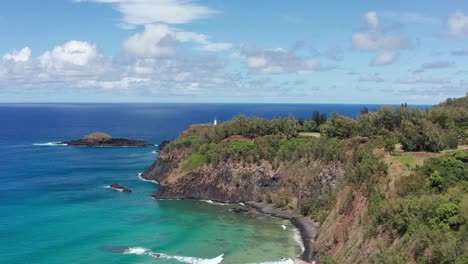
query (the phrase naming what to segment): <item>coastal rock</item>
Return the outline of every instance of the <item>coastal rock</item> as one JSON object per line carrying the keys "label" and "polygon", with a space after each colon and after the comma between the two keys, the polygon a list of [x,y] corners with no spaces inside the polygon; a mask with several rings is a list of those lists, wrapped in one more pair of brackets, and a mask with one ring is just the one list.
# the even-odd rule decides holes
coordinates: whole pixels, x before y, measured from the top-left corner
{"label": "coastal rock", "polygon": [[125,187],[117,183],[112,183],[109,187],[116,190],[123,192],[129,193],[132,192],[132,189]]}
{"label": "coastal rock", "polygon": [[136,139],[114,138],[108,134],[100,132],[95,132],[85,136],[81,139],[61,142],[61,144],[65,144],[69,146],[78,146],[99,147],[145,147],[154,146],[153,144],[146,142],[142,140]]}
{"label": "coastal rock", "polygon": [[234,213],[247,213],[248,211],[249,210],[245,208],[235,207],[234,208],[230,208],[232,209],[228,210]]}

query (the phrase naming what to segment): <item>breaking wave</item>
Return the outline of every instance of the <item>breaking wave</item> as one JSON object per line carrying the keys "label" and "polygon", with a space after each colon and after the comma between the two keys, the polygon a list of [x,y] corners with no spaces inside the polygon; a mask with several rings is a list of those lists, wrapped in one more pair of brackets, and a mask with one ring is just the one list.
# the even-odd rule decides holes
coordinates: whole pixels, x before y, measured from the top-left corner
{"label": "breaking wave", "polygon": [[33,143],[34,146],[66,146],[68,145],[60,142],[48,142],[46,143]]}

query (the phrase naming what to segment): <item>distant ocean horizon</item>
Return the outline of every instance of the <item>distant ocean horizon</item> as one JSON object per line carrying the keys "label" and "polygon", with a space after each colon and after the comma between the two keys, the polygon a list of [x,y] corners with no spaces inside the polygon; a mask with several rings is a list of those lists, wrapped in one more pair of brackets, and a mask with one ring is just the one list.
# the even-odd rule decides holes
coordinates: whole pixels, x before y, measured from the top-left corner
{"label": "distant ocean horizon", "polygon": [[[235,214],[228,211],[233,205],[220,205],[206,201],[156,201],[149,196],[158,190],[155,183],[142,181],[138,176],[157,159],[156,147],[136,148],[95,148],[62,146],[52,143],[78,138],[95,131],[106,132],[115,137],[135,138],[142,139],[157,145],[164,140],[176,138],[183,130],[192,124],[213,122],[214,117],[224,122],[239,114],[268,118],[289,116],[311,118],[313,110],[329,114],[335,112],[352,117],[357,117],[365,105],[372,111],[381,105],[363,104],[310,104],[168,103],[0,103],[0,212],[0,263],[255,263],[288,263],[299,255],[301,250],[297,232],[289,222],[259,214]],[[117,192],[106,186],[115,182],[131,188],[135,191],[129,194]],[[431,108],[427,105],[410,106],[421,109]],[[151,252],[159,253],[161,258],[152,258]]]}

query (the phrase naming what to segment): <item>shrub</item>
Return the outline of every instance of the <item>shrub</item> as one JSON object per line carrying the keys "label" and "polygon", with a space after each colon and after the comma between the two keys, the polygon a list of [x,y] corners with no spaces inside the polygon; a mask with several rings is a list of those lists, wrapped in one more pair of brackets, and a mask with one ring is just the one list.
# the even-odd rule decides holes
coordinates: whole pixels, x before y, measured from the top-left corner
{"label": "shrub", "polygon": [[182,167],[182,169],[187,170],[191,170],[202,167],[206,162],[206,157],[202,154],[198,152],[196,153],[191,154],[183,164]]}

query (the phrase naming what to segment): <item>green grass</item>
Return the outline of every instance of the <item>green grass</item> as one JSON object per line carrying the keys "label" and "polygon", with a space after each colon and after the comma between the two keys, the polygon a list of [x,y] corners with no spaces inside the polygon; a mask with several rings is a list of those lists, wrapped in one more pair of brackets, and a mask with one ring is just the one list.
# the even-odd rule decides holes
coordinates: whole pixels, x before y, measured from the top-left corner
{"label": "green grass", "polygon": [[190,155],[187,160],[186,160],[182,166],[182,169],[185,170],[191,170],[196,169],[202,167],[206,162],[206,156],[198,152]]}
{"label": "green grass", "polygon": [[312,137],[319,138],[321,137],[320,133],[316,132],[300,132],[299,135],[301,137]]}
{"label": "green grass", "polygon": [[408,167],[410,167],[415,164],[416,160],[415,159],[412,155],[405,154],[407,155],[396,156],[395,158],[400,162],[404,164]]}

